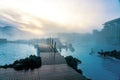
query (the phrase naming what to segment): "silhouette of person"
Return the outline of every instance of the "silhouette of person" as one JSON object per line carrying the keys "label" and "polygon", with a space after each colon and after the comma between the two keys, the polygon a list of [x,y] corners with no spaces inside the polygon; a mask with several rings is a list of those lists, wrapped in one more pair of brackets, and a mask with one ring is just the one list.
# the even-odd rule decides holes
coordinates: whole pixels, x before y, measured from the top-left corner
{"label": "silhouette of person", "polygon": [[92,55],[94,52],[93,48],[91,48],[91,52],[88,54]]}
{"label": "silhouette of person", "polygon": [[40,56],[40,48],[38,44],[34,46],[37,50],[37,56]]}

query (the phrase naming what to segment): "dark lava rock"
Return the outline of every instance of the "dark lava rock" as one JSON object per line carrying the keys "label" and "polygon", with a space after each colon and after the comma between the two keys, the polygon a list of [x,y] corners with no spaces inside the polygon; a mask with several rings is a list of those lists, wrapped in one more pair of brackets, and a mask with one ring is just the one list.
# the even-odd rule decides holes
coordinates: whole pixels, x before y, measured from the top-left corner
{"label": "dark lava rock", "polygon": [[113,57],[117,59],[120,59],[120,51],[113,50],[111,51],[104,51],[98,52],[98,54],[104,57],[108,56]]}
{"label": "dark lava rock", "polygon": [[30,56],[24,59],[22,59],[14,61],[14,63],[12,64],[1,66],[0,67],[1,68],[6,68],[4,69],[9,68],[14,68],[16,70],[29,70],[29,69],[33,70],[33,69],[41,67],[41,57],[36,56],[34,55],[30,55]]}
{"label": "dark lava rock", "polygon": [[68,56],[66,57],[65,58],[65,59],[68,65],[78,72],[78,73],[82,74],[82,70],[78,69],[77,70],[77,66],[80,62],[81,64],[81,61],[77,59],[72,57],[73,56]]}

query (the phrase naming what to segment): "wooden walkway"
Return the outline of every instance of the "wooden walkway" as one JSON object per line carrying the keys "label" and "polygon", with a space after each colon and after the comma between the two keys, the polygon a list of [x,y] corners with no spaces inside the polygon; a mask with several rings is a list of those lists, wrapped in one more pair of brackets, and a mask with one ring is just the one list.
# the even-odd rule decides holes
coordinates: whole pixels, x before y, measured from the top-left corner
{"label": "wooden walkway", "polygon": [[13,69],[0,69],[0,80],[88,80],[80,74],[78,73],[74,70],[68,66],[67,65],[65,60],[63,56],[62,57],[59,53],[55,53],[55,54],[51,52],[43,52],[41,53],[40,54],[42,61],[42,67],[34,70],[33,71],[29,71],[31,70],[24,72],[26,71],[16,71]]}
{"label": "wooden walkway", "polygon": [[40,54],[42,61],[42,65],[53,65],[62,64],[66,64],[66,62],[63,56],[60,55],[60,53],[55,53],[43,52],[45,53],[40,53]]}
{"label": "wooden walkway", "polygon": [[38,69],[36,69],[33,71],[26,71],[28,72],[23,71],[19,71],[19,72],[12,69],[5,69],[7,70],[3,69],[0,69],[0,80],[86,80],[83,76],[79,74],[75,71],[69,67],[65,64],[60,64],[56,65],[45,65]]}

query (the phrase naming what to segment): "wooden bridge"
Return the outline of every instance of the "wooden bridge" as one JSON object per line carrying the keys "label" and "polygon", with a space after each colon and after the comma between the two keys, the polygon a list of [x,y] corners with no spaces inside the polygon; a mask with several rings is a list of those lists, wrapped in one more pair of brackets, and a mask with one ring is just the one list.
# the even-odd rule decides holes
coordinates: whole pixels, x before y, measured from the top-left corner
{"label": "wooden bridge", "polygon": [[34,70],[32,71],[28,70],[30,71],[16,71],[13,69],[0,69],[0,80],[88,80],[80,74],[78,73],[74,70],[68,66],[67,65],[65,60],[63,56],[62,57],[59,53],[47,52],[41,52],[40,54],[42,61],[42,67]]}

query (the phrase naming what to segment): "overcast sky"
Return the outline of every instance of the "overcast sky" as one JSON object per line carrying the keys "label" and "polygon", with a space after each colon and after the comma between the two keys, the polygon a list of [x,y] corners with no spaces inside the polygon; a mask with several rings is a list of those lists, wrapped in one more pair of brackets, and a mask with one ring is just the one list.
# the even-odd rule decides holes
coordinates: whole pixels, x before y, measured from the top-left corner
{"label": "overcast sky", "polygon": [[9,25],[11,25],[16,27],[21,30],[28,32],[30,32],[37,35],[42,35],[48,33],[67,32],[74,32],[83,33],[92,32],[93,29],[97,29],[99,30],[103,28],[103,24],[107,21],[120,17],[120,5],[119,0],[0,0],[0,26]]}

